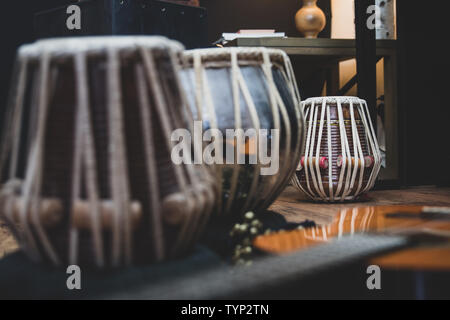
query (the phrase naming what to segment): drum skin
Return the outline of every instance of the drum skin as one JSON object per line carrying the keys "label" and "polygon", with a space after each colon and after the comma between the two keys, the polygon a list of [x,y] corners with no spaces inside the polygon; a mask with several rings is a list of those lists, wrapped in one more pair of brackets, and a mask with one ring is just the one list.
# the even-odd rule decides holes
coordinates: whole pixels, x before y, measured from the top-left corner
{"label": "drum skin", "polygon": [[[260,175],[256,164],[239,164],[239,174],[235,189],[233,185],[233,175],[236,166],[224,164],[217,164],[218,180],[222,187],[218,213],[235,218],[250,210],[258,211],[266,209],[277,197],[286,185],[296,166],[304,137],[304,124],[303,115],[299,107],[300,99],[288,57],[282,51],[276,50],[267,51],[260,48],[234,48],[232,49],[212,49],[194,50],[185,52],[181,77],[189,105],[195,120],[202,120],[203,129],[207,130],[212,128],[220,130],[225,138],[227,129],[255,129],[255,122],[252,118],[249,104],[253,103],[258,119],[258,129],[266,129],[269,146],[274,142],[271,130],[276,128],[268,82],[273,81],[274,87],[284,106],[276,105],[280,121],[279,169],[275,175]],[[233,72],[242,74],[242,84],[246,87],[251,97],[251,101],[245,97],[242,85],[239,91],[240,125],[236,120],[236,109]],[[270,62],[269,69],[272,75],[268,75],[264,68],[263,51]],[[205,100],[210,95],[214,112],[209,109]],[[233,68],[231,55],[236,56],[236,72]],[[203,107],[199,106],[199,101],[203,101]],[[246,148],[246,155],[252,152]],[[284,118],[282,111],[283,107],[285,109]]]}

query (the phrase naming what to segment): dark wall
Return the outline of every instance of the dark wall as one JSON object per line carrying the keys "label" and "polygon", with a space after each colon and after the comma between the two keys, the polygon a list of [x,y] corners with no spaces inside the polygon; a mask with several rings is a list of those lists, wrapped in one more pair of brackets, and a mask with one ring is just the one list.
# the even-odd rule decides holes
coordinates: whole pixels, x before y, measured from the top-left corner
{"label": "dark wall", "polygon": [[[223,32],[234,32],[240,29],[249,28],[272,28],[282,32],[286,32],[288,36],[300,36],[295,27],[294,16],[302,4],[302,0],[203,0],[201,4],[208,9],[209,21],[208,33],[209,43],[217,40]],[[0,37],[2,44],[0,67],[0,120],[3,124],[2,116],[6,101],[10,83],[12,68],[16,50],[21,44],[33,41],[33,17],[34,13],[44,10],[65,5],[77,0],[15,0],[6,2],[0,13]],[[326,12],[330,21],[330,0],[319,0],[318,4]],[[330,36],[330,22],[320,36]]]}
{"label": "dark wall", "polygon": [[448,23],[448,1],[435,1],[430,4],[429,11],[425,12],[422,5],[414,5],[408,0],[397,0],[398,8],[398,40],[400,48],[400,80],[401,106],[400,123],[402,135],[401,145],[402,151],[402,169],[404,180],[408,185],[439,184],[450,185],[450,103],[448,86],[450,71],[450,58],[447,44],[450,30]]}
{"label": "dark wall", "polygon": [[[295,37],[301,36],[295,26],[294,17],[297,11],[302,7],[302,0],[201,0],[201,5],[208,9],[209,24],[208,31],[208,36],[211,43],[220,38],[222,32],[236,32],[240,29],[275,29],[280,32],[285,32],[288,36]],[[329,22],[331,17],[330,0],[319,0],[318,4],[326,14],[328,22],[326,28],[320,35],[320,37],[330,37],[330,24]]]}
{"label": "dark wall", "polygon": [[66,0],[14,0],[4,3],[0,12],[0,38],[2,42],[1,48],[0,71],[0,120],[3,124],[2,117],[5,106],[7,94],[9,88],[13,63],[18,46],[33,41],[33,17],[35,12],[48,9],[70,3],[76,1]]}
{"label": "dark wall", "polygon": [[[37,34],[33,31],[34,14],[38,12],[64,6],[78,1],[76,0],[15,0],[6,2],[0,11],[0,38],[2,42],[1,50],[0,71],[0,123],[3,123],[2,117],[6,102],[9,89],[14,58],[18,47],[22,44],[32,42]],[[171,15],[161,14],[159,11],[160,15],[153,18],[149,18],[141,27],[145,28],[144,32],[151,30],[155,33],[167,34],[174,29],[178,32],[181,28],[175,26],[177,22],[183,23],[183,19],[175,18]],[[50,21],[45,21],[46,23],[39,19],[41,27],[40,33],[52,36],[61,36],[65,34],[58,28],[60,19],[55,19],[57,23]],[[173,25],[176,27],[164,25],[166,19],[173,19],[177,19]],[[191,34],[192,23],[190,23],[188,28],[184,28],[182,34]],[[100,25],[103,21],[98,16],[96,20],[92,19],[94,24]],[[127,1],[127,7],[131,7],[130,1],[139,4],[142,0],[131,0]],[[89,18],[97,13],[95,12],[85,16]],[[186,14],[184,19],[188,21],[190,15]],[[158,24],[154,26],[153,23]]]}

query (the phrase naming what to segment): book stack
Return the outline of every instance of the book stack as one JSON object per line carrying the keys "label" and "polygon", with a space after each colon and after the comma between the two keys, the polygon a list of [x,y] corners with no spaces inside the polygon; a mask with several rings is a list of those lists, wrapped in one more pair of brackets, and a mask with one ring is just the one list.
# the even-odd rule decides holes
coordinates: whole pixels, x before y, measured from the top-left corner
{"label": "book stack", "polygon": [[286,37],[285,33],[283,32],[276,32],[276,30],[270,29],[242,29],[244,30],[240,30],[236,33],[223,33],[222,36],[223,40],[229,42],[227,41],[232,41],[239,38],[282,38]]}

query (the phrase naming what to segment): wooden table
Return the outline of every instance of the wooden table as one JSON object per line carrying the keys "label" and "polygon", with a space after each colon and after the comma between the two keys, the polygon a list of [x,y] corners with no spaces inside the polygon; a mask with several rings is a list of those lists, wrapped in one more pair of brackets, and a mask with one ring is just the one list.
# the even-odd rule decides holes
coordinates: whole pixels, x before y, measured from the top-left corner
{"label": "wooden table", "polygon": [[[312,202],[306,199],[293,187],[289,186],[272,206],[270,209],[281,214],[290,222],[294,222],[298,223],[307,219],[314,221],[318,224],[329,224],[341,208],[387,205],[419,205],[442,206],[450,206],[450,188],[445,188],[425,187],[396,190],[373,191],[368,193],[367,197],[363,201],[340,204],[324,204]],[[16,250],[18,246],[4,223],[0,220],[0,258],[5,254]]]}
{"label": "wooden table", "polygon": [[[263,250],[287,250],[283,253],[291,252],[288,250],[304,250],[312,247],[317,244],[322,244],[325,239],[329,240],[337,237],[338,232],[344,234],[356,229],[355,233],[371,231],[381,233],[390,228],[394,229],[397,227],[404,228],[405,225],[409,227],[411,232],[415,227],[431,230],[448,231],[450,226],[446,220],[431,222],[426,220],[388,219],[384,216],[388,213],[403,212],[409,214],[421,212],[423,206],[450,207],[450,188],[423,187],[400,190],[372,191],[362,201],[358,202],[339,204],[319,204],[311,202],[305,202],[304,198],[292,187],[288,187],[279,199],[272,205],[271,209],[281,214],[290,222],[301,222],[307,219],[314,221],[319,225],[311,233],[295,235],[297,244],[293,248],[285,247],[281,249],[273,246],[274,239],[260,239],[259,248]],[[425,240],[423,245],[417,245],[383,255],[374,257],[370,260],[370,264],[374,264],[390,270],[417,271],[450,271],[450,250],[449,243],[442,240],[442,243],[429,245]],[[317,243],[311,235],[317,235]],[[283,237],[283,243],[291,242]],[[307,241],[299,240],[303,235]],[[327,234],[321,237],[321,232]],[[355,207],[362,209],[355,211]],[[359,214],[360,219],[356,219]]]}
{"label": "wooden table", "polygon": [[305,199],[296,188],[289,186],[271,207],[270,209],[281,214],[290,222],[294,222],[298,223],[307,219],[314,221],[318,224],[329,224],[340,209],[347,208],[371,206],[396,205],[413,205],[436,206],[450,206],[450,188],[422,187],[397,190],[391,190],[375,191],[369,192],[363,200],[359,202],[352,202],[341,204],[324,204],[312,202]]}

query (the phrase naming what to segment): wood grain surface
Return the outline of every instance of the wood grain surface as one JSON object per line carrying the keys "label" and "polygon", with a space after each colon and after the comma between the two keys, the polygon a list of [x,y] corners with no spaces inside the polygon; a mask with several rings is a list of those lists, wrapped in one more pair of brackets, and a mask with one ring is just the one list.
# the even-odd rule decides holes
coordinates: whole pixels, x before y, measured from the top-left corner
{"label": "wood grain surface", "polygon": [[[318,224],[329,224],[340,209],[347,208],[386,205],[416,205],[439,206],[450,206],[450,188],[421,187],[398,190],[394,190],[372,191],[358,201],[341,204],[329,204],[317,203],[307,200],[298,190],[289,185],[276,202],[272,205],[270,209],[281,214],[290,222],[301,222],[307,219],[314,221]],[[0,220],[0,258],[6,254],[17,250],[18,246],[16,242],[7,228],[4,222]]]}
{"label": "wood grain surface", "polygon": [[373,191],[363,196],[357,201],[343,203],[331,204],[320,203],[311,201],[304,197],[298,190],[293,187],[289,186],[271,207],[270,210],[280,213],[290,222],[298,223],[307,219],[314,221],[318,224],[329,224],[340,209],[348,208],[374,206],[401,205],[445,206],[450,206],[450,188],[422,187],[394,190]]}

